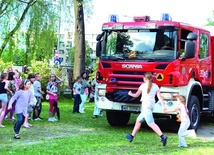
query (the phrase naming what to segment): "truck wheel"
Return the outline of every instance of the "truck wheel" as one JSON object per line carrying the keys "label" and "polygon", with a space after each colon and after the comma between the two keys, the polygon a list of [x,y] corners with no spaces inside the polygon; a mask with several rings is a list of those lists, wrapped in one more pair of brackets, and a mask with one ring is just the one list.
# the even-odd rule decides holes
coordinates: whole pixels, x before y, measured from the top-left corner
{"label": "truck wheel", "polygon": [[199,101],[197,97],[193,95],[190,97],[189,103],[188,101],[188,106],[190,121],[190,127],[188,128],[193,129],[197,130],[200,122],[200,110]]}
{"label": "truck wheel", "polygon": [[111,126],[123,126],[127,125],[128,122],[130,118],[130,113],[121,112],[117,111],[112,111],[108,110],[107,112],[106,110],[106,115],[108,122]]}

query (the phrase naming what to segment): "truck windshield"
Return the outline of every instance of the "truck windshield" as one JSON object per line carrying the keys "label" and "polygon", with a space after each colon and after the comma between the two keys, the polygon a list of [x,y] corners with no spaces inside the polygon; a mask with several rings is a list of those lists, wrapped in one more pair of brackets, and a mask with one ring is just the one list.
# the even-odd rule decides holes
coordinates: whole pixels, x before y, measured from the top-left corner
{"label": "truck windshield", "polygon": [[125,30],[121,31],[108,31],[104,40],[106,40],[103,44],[104,49],[102,51],[101,57],[99,57],[103,60],[107,60],[118,61],[120,60],[129,61],[171,61],[175,59],[176,57],[176,45],[177,31],[157,30]]}

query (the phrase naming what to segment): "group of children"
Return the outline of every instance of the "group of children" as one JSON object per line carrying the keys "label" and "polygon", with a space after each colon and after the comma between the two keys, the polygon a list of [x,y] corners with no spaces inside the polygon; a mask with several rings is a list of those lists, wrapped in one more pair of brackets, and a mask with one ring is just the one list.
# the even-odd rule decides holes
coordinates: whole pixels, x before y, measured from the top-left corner
{"label": "group of children", "polygon": [[[89,102],[94,102],[94,96],[96,83],[96,79],[94,79],[91,83],[91,85],[87,80],[87,76],[86,72],[83,72],[81,75],[76,78],[76,81],[73,86],[73,96],[74,100],[73,113],[85,113],[84,109],[86,101],[88,97],[88,96],[90,92],[90,98]],[[97,117],[102,115],[101,109],[98,108],[95,103],[94,107],[93,118],[97,118]]]}
{"label": "group of children", "polygon": [[[14,124],[15,139],[20,139],[19,133],[20,129],[23,124],[27,127],[31,126],[28,122],[28,118],[32,111],[33,111],[32,107],[34,107],[34,114],[33,116],[35,120],[39,120],[42,106],[41,101],[44,93],[41,89],[40,74],[29,74],[28,79],[22,80],[18,87],[14,86],[9,89],[8,75],[10,75],[10,72],[6,73],[1,73],[0,86],[0,99],[1,103],[0,116],[0,127],[6,127],[2,123],[2,121],[5,117],[6,110],[11,110],[15,105],[15,111],[17,116],[17,120]],[[148,125],[154,132],[160,136],[163,145],[164,147],[167,143],[168,136],[164,135],[158,126],[155,122],[152,114],[155,104],[155,96],[157,96],[162,105],[164,113],[179,111],[180,115],[181,121],[180,127],[178,132],[179,142],[179,147],[187,147],[185,137],[188,136],[196,137],[195,130],[188,130],[190,123],[188,112],[186,105],[186,100],[184,96],[180,95],[177,97],[178,105],[176,108],[170,110],[166,109],[164,102],[161,96],[159,88],[156,84],[152,82],[152,73],[145,73],[144,78],[144,83],[140,85],[139,89],[136,93],[128,92],[128,95],[136,98],[141,94],[142,109],[141,113],[137,118],[134,128],[131,134],[127,134],[126,137],[129,142],[132,142],[135,136],[139,130],[144,119]],[[84,108],[86,100],[88,96],[89,90],[90,85],[86,79],[86,71],[79,76],[73,86],[73,94],[74,100],[73,113],[84,113]],[[47,92],[50,96],[49,101],[50,105],[49,112],[49,117],[48,121],[54,122],[58,120],[54,117],[57,110],[55,108],[58,103],[58,85],[63,81],[54,74],[51,74],[50,79],[48,83],[46,88]],[[101,111],[95,108],[94,111]],[[92,84],[96,86],[96,83]]]}
{"label": "group of children", "polygon": [[130,90],[128,94],[129,95],[135,98],[142,94],[141,98],[142,106],[142,110],[139,116],[137,117],[135,125],[133,130],[131,134],[126,134],[126,137],[129,142],[132,142],[134,137],[139,130],[141,126],[141,123],[145,120],[147,124],[154,132],[160,136],[163,146],[167,145],[167,141],[168,137],[162,133],[162,132],[158,126],[154,121],[154,119],[152,113],[153,110],[155,105],[155,96],[157,95],[158,98],[162,105],[164,113],[179,111],[181,122],[180,127],[178,132],[179,142],[179,147],[187,147],[187,145],[185,139],[186,136],[194,137],[195,139],[196,135],[196,134],[194,129],[190,130],[188,130],[190,123],[189,115],[188,114],[188,110],[186,106],[186,101],[185,97],[181,95],[177,96],[177,98],[178,106],[175,108],[170,110],[166,109],[164,102],[161,96],[160,91],[158,87],[155,83],[152,82],[152,74],[150,73],[145,73],[144,78],[144,83],[140,85],[139,89],[136,93],[132,93]]}
{"label": "group of children", "polygon": [[[14,138],[16,139],[20,139],[19,133],[21,126],[28,128],[32,127],[32,124],[28,124],[28,120],[32,112],[34,116],[32,116],[34,120],[39,120],[43,119],[40,116],[42,105],[42,100],[44,92],[41,90],[41,86],[40,79],[41,77],[39,73],[35,74],[29,74],[27,78],[27,79],[22,80],[19,76],[19,80],[16,80],[17,76],[12,69],[10,71],[9,68],[7,73],[1,73],[0,86],[0,99],[1,103],[0,116],[0,126],[1,128],[5,127],[2,123],[2,122],[5,118],[7,114],[7,113],[11,112],[10,119],[14,121],[13,118],[13,111],[14,109],[17,117],[17,121],[14,124],[14,131],[15,133]],[[13,78],[10,77],[12,76]]]}

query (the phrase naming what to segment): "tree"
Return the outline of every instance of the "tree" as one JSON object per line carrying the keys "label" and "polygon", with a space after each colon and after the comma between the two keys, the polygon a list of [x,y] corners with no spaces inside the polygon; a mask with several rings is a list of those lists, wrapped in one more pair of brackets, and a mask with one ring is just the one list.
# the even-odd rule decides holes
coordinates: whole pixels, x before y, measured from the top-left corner
{"label": "tree", "polygon": [[214,10],[213,13],[213,18],[209,18],[208,20],[208,24],[207,22],[206,26],[214,26]]}
{"label": "tree", "polygon": [[2,55],[3,51],[5,48],[7,44],[16,32],[20,27],[20,26],[23,22],[28,12],[31,7],[32,6],[38,1],[36,0],[28,0],[30,1],[24,0],[17,0],[17,3],[16,3],[12,0],[7,1],[5,0],[4,0],[0,2],[0,15],[1,17],[5,15],[8,16],[10,15],[10,11],[11,12],[16,9],[17,9],[16,7],[20,8],[20,4],[21,2],[22,6],[26,6],[25,7],[19,18],[16,23],[14,27],[8,32],[10,33],[5,34],[3,42],[0,47],[0,56]]}
{"label": "tree", "polygon": [[[90,67],[91,63],[92,63],[91,54],[93,53],[93,49],[89,46],[88,41],[85,41],[85,66],[86,68]],[[68,59],[70,60],[71,64],[71,66],[74,66],[74,61],[75,47],[73,47],[69,50],[71,51],[68,51]]]}
{"label": "tree", "polygon": [[[1,29],[0,34],[0,56],[4,57],[6,61],[12,61],[18,64],[22,61],[22,65],[30,65],[31,61],[29,60],[35,60],[40,61],[45,59],[47,60],[51,58],[54,54],[54,47],[57,46],[57,33],[60,26],[59,19],[63,22],[65,21],[65,17],[67,22],[71,23],[72,16],[71,11],[72,1],[62,0],[4,0],[0,2],[0,16],[1,20],[0,25]],[[15,53],[19,51],[20,54]],[[61,9],[63,11],[61,14]],[[65,23],[62,24],[65,25]]]}
{"label": "tree", "polygon": [[75,78],[81,74],[81,72],[85,71],[85,33],[84,18],[83,1],[84,0],[74,0],[74,10],[75,22],[74,31],[75,29],[74,40],[75,51],[74,54],[74,65],[73,74],[74,78]]}
{"label": "tree", "polygon": [[45,59],[48,60],[54,53],[54,47],[57,43],[57,39],[55,31],[55,27],[57,18],[57,13],[54,8],[54,6],[50,3],[38,3],[38,5],[36,5],[30,10],[29,15],[27,21],[29,21],[27,25],[26,23],[26,28],[27,30],[25,34],[25,44],[26,48],[25,59],[25,63],[23,64],[30,64],[31,60],[41,61]]}

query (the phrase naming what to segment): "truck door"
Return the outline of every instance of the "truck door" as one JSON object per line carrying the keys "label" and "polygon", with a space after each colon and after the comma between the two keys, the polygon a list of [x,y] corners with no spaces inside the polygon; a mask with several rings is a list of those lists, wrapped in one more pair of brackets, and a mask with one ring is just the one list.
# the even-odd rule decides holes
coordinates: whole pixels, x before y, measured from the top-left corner
{"label": "truck door", "polygon": [[211,83],[212,78],[211,77],[211,53],[209,51],[209,35],[205,33],[201,32],[203,33],[200,33],[199,40],[200,38],[199,43],[199,77],[202,84],[203,85],[210,85]]}

